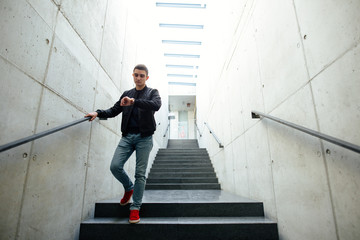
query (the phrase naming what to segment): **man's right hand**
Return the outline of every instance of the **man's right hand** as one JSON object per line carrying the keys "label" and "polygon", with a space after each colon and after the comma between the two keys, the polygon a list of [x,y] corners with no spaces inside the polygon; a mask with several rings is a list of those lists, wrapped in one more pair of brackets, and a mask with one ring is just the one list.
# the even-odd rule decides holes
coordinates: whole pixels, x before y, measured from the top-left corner
{"label": "man's right hand", "polygon": [[129,98],[128,96],[124,96],[126,97],[123,97],[120,103],[120,106],[128,106],[133,105],[135,100],[134,98]]}
{"label": "man's right hand", "polygon": [[98,115],[98,113],[96,112],[92,112],[87,114],[83,117],[90,117],[92,118],[88,120],[90,121],[93,121]]}

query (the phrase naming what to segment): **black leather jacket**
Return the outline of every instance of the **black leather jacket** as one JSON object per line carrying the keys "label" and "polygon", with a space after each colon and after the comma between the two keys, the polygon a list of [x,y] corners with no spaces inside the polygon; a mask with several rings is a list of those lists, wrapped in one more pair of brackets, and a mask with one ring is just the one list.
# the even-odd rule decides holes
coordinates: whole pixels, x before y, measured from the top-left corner
{"label": "black leather jacket", "polygon": [[123,136],[127,136],[127,128],[133,107],[135,106],[138,108],[139,120],[139,128],[140,132],[143,137],[152,135],[156,129],[156,123],[154,117],[154,113],[160,109],[161,105],[161,99],[159,93],[157,89],[153,89],[146,86],[138,97],[134,102],[134,105],[124,107],[120,106],[120,102],[123,97],[127,96],[130,98],[134,98],[136,92],[135,88],[124,92],[118,101],[114,105],[114,106],[106,110],[97,110],[98,116],[100,118],[111,118],[116,116],[122,112],[123,114],[122,118],[121,129]]}

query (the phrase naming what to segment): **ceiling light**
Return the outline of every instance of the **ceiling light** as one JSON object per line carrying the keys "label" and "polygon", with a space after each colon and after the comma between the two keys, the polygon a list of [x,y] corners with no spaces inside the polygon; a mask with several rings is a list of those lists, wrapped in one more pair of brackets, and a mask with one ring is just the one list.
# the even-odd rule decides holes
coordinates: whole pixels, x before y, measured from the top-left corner
{"label": "ceiling light", "polygon": [[193,78],[194,76],[194,75],[180,74],[167,74],[168,77],[178,77],[189,78]]}
{"label": "ceiling light", "polygon": [[167,57],[175,57],[190,58],[200,58],[200,55],[184,54],[176,54],[164,53],[164,56]]}
{"label": "ceiling light", "polygon": [[165,44],[176,44],[191,45],[201,45],[202,43],[198,41],[186,41],[170,40],[162,40],[162,43]]}
{"label": "ceiling light", "polygon": [[175,28],[179,28],[194,29],[203,29],[204,27],[203,25],[199,25],[183,24],[173,24],[159,23],[159,27]]}
{"label": "ceiling light", "polygon": [[191,86],[196,86],[196,83],[192,83],[182,82],[168,82],[169,85],[176,85]]}
{"label": "ceiling light", "polygon": [[188,65],[176,65],[166,64],[166,67],[169,68],[179,68],[190,69],[194,69],[194,66]]}
{"label": "ceiling light", "polygon": [[158,7],[165,7],[182,8],[204,8],[204,9],[206,8],[206,4],[198,4],[182,3],[169,3],[157,2],[156,5]]}

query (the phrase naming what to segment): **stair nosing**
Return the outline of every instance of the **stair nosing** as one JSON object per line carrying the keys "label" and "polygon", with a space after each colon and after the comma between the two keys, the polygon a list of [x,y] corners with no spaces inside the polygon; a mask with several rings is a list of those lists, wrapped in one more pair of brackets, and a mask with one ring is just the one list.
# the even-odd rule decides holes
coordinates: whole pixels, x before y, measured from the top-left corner
{"label": "stair nosing", "polygon": [[[202,224],[216,225],[227,224],[277,224],[276,222],[266,217],[252,217],[246,216],[244,217],[141,217],[141,221],[137,224],[185,224],[183,225],[191,224],[195,225]],[[98,217],[89,219],[83,221],[82,224],[121,224],[123,223],[128,224],[128,218],[114,217]]]}

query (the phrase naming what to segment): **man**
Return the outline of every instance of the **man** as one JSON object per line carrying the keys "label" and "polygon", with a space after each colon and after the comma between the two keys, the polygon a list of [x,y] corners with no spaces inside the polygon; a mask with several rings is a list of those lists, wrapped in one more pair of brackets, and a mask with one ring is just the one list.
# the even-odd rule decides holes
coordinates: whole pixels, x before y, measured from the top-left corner
{"label": "man", "polygon": [[[130,212],[129,223],[137,223],[140,221],[139,212],[145,187],[146,178],[145,175],[148,163],[149,154],[153,146],[152,136],[156,128],[156,123],[154,117],[154,113],[160,109],[161,105],[161,99],[158,90],[147,87],[145,82],[149,79],[147,66],[140,64],[134,67],[132,76],[135,84],[135,88],[125,91],[120,98],[118,102],[112,107],[106,110],[99,110],[89,113],[84,117],[91,117],[90,122],[97,117],[106,118],[114,117],[123,112],[121,125],[122,137],[115,151],[111,164],[110,169],[115,178],[121,182],[126,192],[120,202],[122,206],[127,205],[133,195],[133,202],[130,206]],[[123,168],[126,162],[134,151],[136,151],[135,185],[132,182]]]}

